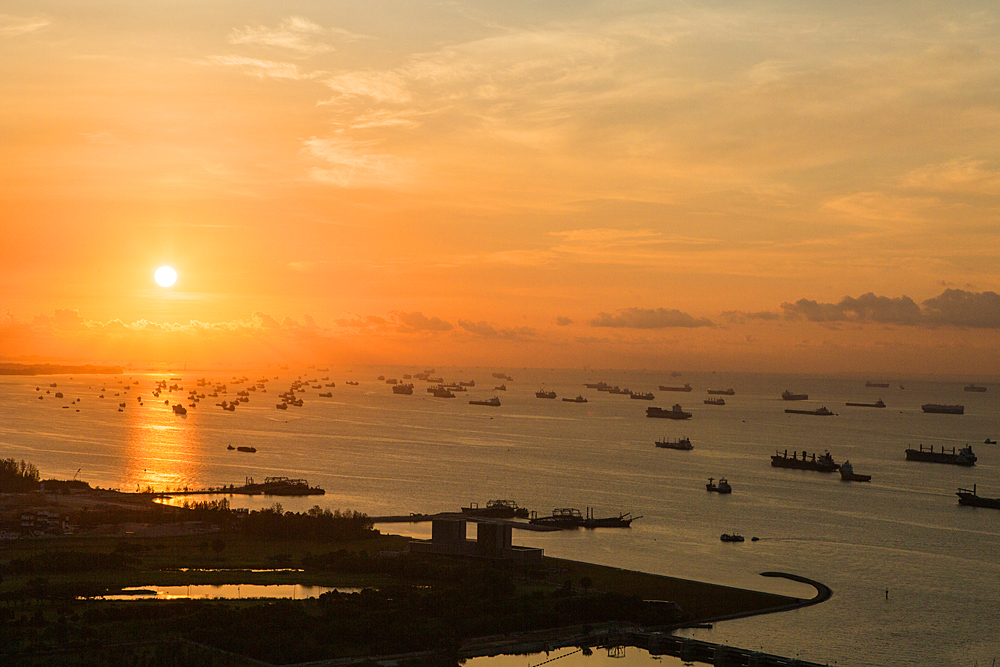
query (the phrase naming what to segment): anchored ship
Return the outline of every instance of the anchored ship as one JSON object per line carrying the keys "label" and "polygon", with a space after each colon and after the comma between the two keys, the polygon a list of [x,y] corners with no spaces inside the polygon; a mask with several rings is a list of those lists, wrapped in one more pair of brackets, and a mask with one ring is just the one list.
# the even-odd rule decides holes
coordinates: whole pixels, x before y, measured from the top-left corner
{"label": "anchored ship", "polygon": [[794,452],[790,458],[785,449],[783,453],[777,453],[771,456],[771,465],[777,467],[819,471],[820,472],[831,473],[839,469],[839,465],[835,463],[831,455],[827,452],[818,457],[814,451],[811,459],[807,458],[807,454],[805,450],[802,453],[802,457],[798,458],[797,452]]}
{"label": "anchored ship", "polygon": [[808,400],[808,394],[796,394],[786,389],[781,395],[782,399],[787,400]]}
{"label": "anchored ship", "polygon": [[963,414],[964,414],[964,405],[954,405],[932,404],[928,403],[921,406],[924,413]]}
{"label": "anchored ship", "polygon": [[974,484],[972,490],[960,488],[956,494],[959,498],[960,505],[1000,509],[1000,498],[991,498],[981,497],[977,495],[976,485]]}
{"label": "anchored ship", "polygon": [[679,404],[676,404],[669,410],[657,407],[649,407],[646,411],[646,416],[652,418],[665,418],[682,420],[683,419],[688,419],[692,417],[692,413],[683,411]]}
{"label": "anchored ship", "polygon": [[987,391],[987,388],[983,386],[979,386],[973,383],[964,387],[964,391],[969,392],[983,393]]}
{"label": "anchored ship", "polygon": [[710,477],[706,486],[707,491],[712,492],[716,492],[722,494],[728,494],[732,493],[732,488],[726,478],[720,478],[718,484],[714,484],[714,478]]}
{"label": "anchored ship", "polygon": [[860,407],[865,407],[884,408],[887,406],[880,397],[877,402],[873,403],[855,402],[846,402],[845,406]]}
{"label": "anchored ship", "polygon": [[978,459],[970,446],[963,447],[956,452],[956,448],[952,447],[950,451],[942,447],[939,451],[935,451],[933,444],[926,450],[921,443],[916,451],[911,447],[905,450],[906,460],[915,461],[941,463],[958,465],[963,466],[973,466]]}
{"label": "anchored ship", "polygon": [[689,392],[691,392],[693,389],[689,383],[685,383],[682,387],[660,385],[659,388],[660,391]]}
{"label": "anchored ship", "polygon": [[836,416],[836,413],[831,412],[824,406],[813,410],[789,409],[785,409],[785,413],[802,414],[821,416]]}
{"label": "anchored ship", "polygon": [[489,500],[485,507],[479,507],[478,503],[474,502],[470,503],[470,506],[461,508],[462,513],[480,517],[499,518],[522,518],[526,519],[530,516],[528,509],[519,506],[515,501],[503,499]]}
{"label": "anchored ship", "polygon": [[501,403],[498,397],[496,396],[486,400],[470,400],[469,403],[471,405],[476,405],[498,407],[502,404]]}
{"label": "anchored ship", "polygon": [[866,475],[854,473],[852,464],[848,461],[846,461],[840,465],[840,472],[842,481],[847,481],[870,482],[871,478],[871,475]]}
{"label": "anchored ship", "polygon": [[711,389],[706,390],[708,394],[723,395],[728,395],[730,396],[735,395],[735,391],[733,388],[723,389],[725,390]]}
{"label": "anchored ship", "polygon": [[693,445],[688,437],[685,437],[672,440],[665,438],[655,441],[655,446],[659,448],[664,448],[688,451],[693,449]]}
{"label": "anchored ship", "polygon": [[889,388],[889,382],[882,383],[866,381],[865,386],[867,388]]}

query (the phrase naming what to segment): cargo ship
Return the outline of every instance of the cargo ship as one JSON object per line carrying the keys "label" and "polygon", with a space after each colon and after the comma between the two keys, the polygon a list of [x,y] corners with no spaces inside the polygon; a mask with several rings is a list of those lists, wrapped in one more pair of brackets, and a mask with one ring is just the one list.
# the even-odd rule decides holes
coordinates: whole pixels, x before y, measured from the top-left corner
{"label": "cargo ship", "polygon": [[630,392],[630,399],[643,400],[655,400],[655,395],[650,392],[642,393],[634,392]]}
{"label": "cargo ship", "polygon": [[410,383],[404,383],[402,384],[397,384],[392,386],[392,390],[394,394],[407,395],[413,395],[414,385]]}
{"label": "cargo ship", "polygon": [[813,410],[789,409],[785,409],[785,413],[796,414],[802,414],[820,416],[836,416],[836,413],[831,412],[824,406]]}
{"label": "cargo ship", "polygon": [[711,398],[709,399],[705,399],[703,402],[708,405],[717,405],[721,406],[726,405],[725,400],[721,398]]}
{"label": "cargo ship", "polygon": [[735,391],[732,387],[724,390],[712,389],[711,388],[707,390],[707,394],[714,395],[726,395],[730,396],[735,395]]}
{"label": "cargo ship", "polygon": [[889,382],[881,383],[873,382],[869,381],[866,381],[865,386],[867,388],[889,388]]}
{"label": "cargo ship", "polygon": [[798,458],[797,452],[793,452],[793,456],[789,457],[786,450],[782,453],[777,453],[771,456],[771,465],[777,467],[816,471],[830,473],[837,471],[840,466],[834,462],[831,455],[827,452],[818,457],[814,451],[811,459],[807,458],[807,454],[805,450],[802,453],[802,457]]}
{"label": "cargo ship", "polygon": [[562,398],[562,402],[585,403],[589,400],[581,395],[576,396],[578,397],[572,398]]}
{"label": "cargo ship", "polygon": [[692,413],[683,411],[679,404],[676,404],[669,410],[657,407],[649,407],[646,411],[646,416],[650,418],[664,418],[681,420],[692,418]]}
{"label": "cargo ship", "polygon": [[664,448],[688,451],[693,449],[693,445],[688,437],[685,437],[672,440],[665,438],[655,441],[655,446],[659,448]]}
{"label": "cargo ship", "polygon": [[536,398],[549,399],[555,399],[557,396],[556,392],[540,390],[535,393]]}
{"label": "cargo ship", "polygon": [[796,394],[786,389],[781,396],[783,400],[808,400],[808,394]]}
{"label": "cargo ship", "polygon": [[956,448],[952,447],[950,451],[942,447],[939,451],[935,451],[933,444],[926,450],[921,443],[916,451],[910,447],[905,450],[906,460],[913,461],[929,462],[949,464],[964,466],[972,466],[976,464],[977,457],[970,446],[963,447],[956,452]]}
{"label": "cargo ship", "polygon": [[485,406],[500,407],[501,403],[498,397],[495,396],[491,398],[486,400],[469,400],[469,405],[476,405]]}
{"label": "cargo ship", "polygon": [[485,507],[479,507],[477,503],[472,502],[469,507],[465,507],[461,508],[462,513],[465,514],[479,517],[498,518],[521,518],[526,519],[530,516],[528,509],[519,506],[515,501],[503,499],[489,500]]}
{"label": "cargo ship", "polygon": [[864,407],[885,408],[886,406],[882,399],[878,399],[878,401],[874,403],[854,402],[846,402],[845,405],[855,407]]}
{"label": "cargo ship", "polygon": [[921,406],[924,413],[956,414],[964,414],[964,406],[962,405],[925,404]]}
{"label": "cargo ship", "polygon": [[685,383],[682,387],[675,387],[660,385],[659,388],[660,391],[688,392],[694,391],[689,383]]}
{"label": "cargo ship", "polygon": [[1000,509],[1000,498],[991,498],[981,497],[977,495],[976,485],[974,483],[972,491],[960,487],[956,494],[959,498],[959,504],[968,506],[981,507]]}
{"label": "cargo ship", "polygon": [[983,386],[979,386],[973,383],[964,387],[964,391],[969,392],[983,393],[987,391],[987,388]]}

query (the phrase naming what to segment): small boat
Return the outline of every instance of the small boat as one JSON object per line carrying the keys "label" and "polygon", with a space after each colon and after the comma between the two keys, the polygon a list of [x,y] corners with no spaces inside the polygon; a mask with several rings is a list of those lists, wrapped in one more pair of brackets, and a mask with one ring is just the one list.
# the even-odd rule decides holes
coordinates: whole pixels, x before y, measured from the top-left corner
{"label": "small boat", "polygon": [[808,400],[808,394],[796,394],[786,389],[781,395],[782,399],[790,401],[795,400]]}
{"label": "small boat", "polygon": [[728,533],[724,533],[720,536],[720,540],[724,542],[744,542],[745,538],[738,534],[734,533],[730,534]]}
{"label": "small boat", "polygon": [[257,451],[255,447],[249,446],[238,446],[237,451],[249,453],[256,453]]}
{"label": "small boat", "polygon": [[581,395],[579,395],[575,398],[562,398],[562,402],[583,403],[587,403],[589,400]]}
{"label": "small boat", "polygon": [[818,416],[836,416],[836,413],[831,412],[824,406],[814,410],[786,409],[784,412],[794,414],[802,414]]}
{"label": "small boat", "polygon": [[988,437],[984,440],[984,444],[997,444],[997,441]]}
{"label": "small boat", "polygon": [[536,398],[549,399],[555,399],[557,396],[556,392],[550,391],[540,390],[535,393]]}
{"label": "small boat", "polygon": [[726,404],[724,398],[713,398],[709,399],[705,399],[703,402],[708,405],[717,405],[722,406]]}
{"label": "small boat", "polygon": [[235,447],[230,444],[230,445],[227,446],[227,450],[235,450]]}
{"label": "small boat", "polygon": [[664,448],[688,451],[693,449],[693,445],[688,437],[685,437],[672,440],[665,438],[655,441],[655,446],[659,448]]}
{"label": "small boat", "polygon": [[840,465],[840,472],[842,481],[847,481],[870,482],[871,478],[871,475],[866,475],[854,473],[852,464],[848,461],[846,461]]}
{"label": "small boat", "polygon": [[976,485],[974,484],[972,490],[960,488],[956,494],[959,498],[960,505],[991,508],[996,509],[1000,509],[1000,498],[993,498],[981,497],[977,495]]}
{"label": "small boat", "polygon": [[174,413],[178,415],[184,415],[187,413],[187,409],[183,405],[179,404],[174,404],[172,407]]}
{"label": "small boat", "polygon": [[469,403],[471,405],[476,405],[498,407],[502,404],[501,403],[498,397],[496,396],[486,400],[470,400]]}
{"label": "small boat", "polygon": [[287,403],[278,403],[280,404],[276,404],[276,408],[280,410],[285,410],[289,409]]}
{"label": "small boat", "polygon": [[710,477],[706,487],[707,491],[712,492],[716,492],[722,494],[728,494],[732,493],[732,489],[726,478],[719,478],[718,484],[714,483],[714,478]]}
{"label": "small boat", "polygon": [[646,416],[652,418],[665,418],[681,420],[692,418],[692,413],[683,411],[679,404],[675,404],[670,411],[659,407],[649,407],[646,411]]}

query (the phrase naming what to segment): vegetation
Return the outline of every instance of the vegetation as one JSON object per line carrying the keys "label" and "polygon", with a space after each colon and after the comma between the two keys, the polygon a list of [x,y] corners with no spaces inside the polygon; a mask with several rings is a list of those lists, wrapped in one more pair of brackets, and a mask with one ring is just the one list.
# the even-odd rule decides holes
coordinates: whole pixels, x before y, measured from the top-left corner
{"label": "vegetation", "polygon": [[36,466],[23,460],[19,462],[11,457],[6,459],[0,459],[0,492],[7,493],[16,493],[32,491],[39,487],[40,479],[40,473]]}

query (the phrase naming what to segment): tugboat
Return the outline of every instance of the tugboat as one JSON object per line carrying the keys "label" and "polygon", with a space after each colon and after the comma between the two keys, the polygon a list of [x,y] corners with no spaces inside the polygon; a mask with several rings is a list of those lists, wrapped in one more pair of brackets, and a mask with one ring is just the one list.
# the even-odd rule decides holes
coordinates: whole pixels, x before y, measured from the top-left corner
{"label": "tugboat", "polygon": [[808,400],[808,394],[796,394],[786,389],[781,395],[782,399],[790,401],[795,400]]}
{"label": "tugboat", "polygon": [[535,393],[536,398],[547,399],[555,399],[557,396],[556,392],[552,391],[546,391],[541,389]]}
{"label": "tugboat", "polygon": [[693,445],[688,437],[684,437],[673,440],[669,440],[665,438],[655,441],[655,446],[659,448],[664,448],[688,451],[693,449]]}
{"label": "tugboat", "polygon": [[485,406],[500,407],[501,403],[498,397],[496,396],[486,400],[470,400],[469,403],[471,405],[478,405]]}
{"label": "tugboat", "polygon": [[962,405],[925,404],[921,406],[924,413],[952,414],[964,414],[964,406]]}
{"label": "tugboat", "polygon": [[692,418],[692,413],[683,411],[679,404],[675,404],[670,411],[657,407],[649,407],[646,411],[646,416],[650,418],[665,418],[681,420]]}
{"label": "tugboat", "polygon": [[871,478],[871,475],[865,475],[854,473],[852,465],[849,461],[846,461],[840,465],[840,472],[842,481],[847,481],[870,482]]}
{"label": "tugboat", "polygon": [[805,470],[812,470],[827,473],[832,473],[840,468],[834,461],[831,455],[827,452],[817,458],[815,451],[810,459],[807,458],[807,454],[804,449],[801,459],[797,457],[797,452],[793,452],[792,456],[788,457],[786,449],[783,453],[777,453],[771,456],[771,466],[776,467],[789,468]]}
{"label": "tugboat", "polygon": [[817,409],[813,410],[786,409],[784,413],[797,414],[802,414],[818,416],[836,416],[836,413],[831,412],[824,406]]}
{"label": "tugboat", "polygon": [[732,489],[726,478],[720,478],[718,484],[714,484],[714,478],[710,477],[706,487],[707,491],[712,492],[716,492],[722,494],[728,494],[732,493]]}
{"label": "tugboat", "polygon": [[746,538],[736,533],[728,534],[730,533],[724,533],[720,536],[720,540],[724,542],[744,542]]}
{"label": "tugboat", "polygon": [[726,404],[724,398],[713,398],[709,399],[705,399],[703,404],[712,405],[717,405],[722,406]]}
{"label": "tugboat", "polygon": [[1000,498],[991,498],[981,497],[977,495],[976,486],[974,483],[972,491],[960,487],[956,494],[959,498],[959,504],[968,506],[983,507],[996,509],[1000,509]]}
{"label": "tugboat", "polygon": [[926,451],[921,443],[918,450],[915,450],[911,447],[905,450],[906,460],[928,462],[951,464],[963,466],[967,467],[975,465],[977,458],[970,445],[962,448],[956,452],[956,448],[952,447],[950,451],[945,450],[943,446],[940,451],[935,452],[932,444]]}
{"label": "tugboat", "polygon": [[579,395],[575,398],[562,398],[562,402],[583,403],[587,403],[589,400],[581,395]]}

